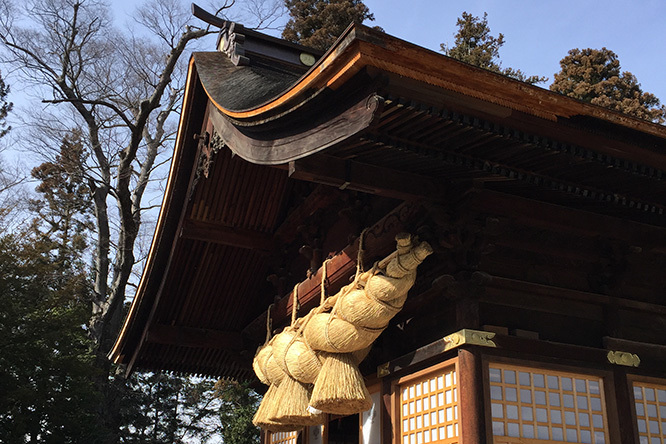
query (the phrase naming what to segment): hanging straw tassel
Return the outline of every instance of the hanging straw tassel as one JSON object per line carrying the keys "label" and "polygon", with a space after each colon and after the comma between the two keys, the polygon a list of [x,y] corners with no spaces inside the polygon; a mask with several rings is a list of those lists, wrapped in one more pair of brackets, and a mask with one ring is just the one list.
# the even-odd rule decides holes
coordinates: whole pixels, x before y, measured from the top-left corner
{"label": "hanging straw tassel", "polygon": [[370,395],[352,354],[348,353],[332,353],[326,355],[324,362],[310,399],[310,407],[328,413],[342,415],[348,415],[362,412],[368,410],[372,405]]}
{"label": "hanging straw tassel", "polygon": [[[322,424],[324,418],[320,415],[315,415],[307,411],[310,395],[310,391],[307,385],[295,380],[290,374],[286,373],[275,392],[276,403],[275,409],[269,419],[275,422],[286,424],[313,425],[318,424]],[[296,285],[293,292],[292,307],[292,322],[289,330],[276,336],[273,340],[282,342],[285,346],[280,348],[282,355],[273,354],[277,363],[281,364],[281,369],[288,372],[288,368],[286,362],[286,353],[289,349],[297,323],[296,313],[298,305],[298,285]],[[282,335],[283,342],[277,338]]]}
{"label": "hanging straw tassel", "polygon": [[274,421],[269,418],[273,415],[280,403],[280,398],[276,396],[277,387],[288,376],[280,368],[277,364],[273,352],[273,345],[275,341],[275,337],[271,338],[272,326],[271,313],[272,303],[269,307],[267,315],[267,331],[265,344],[260,347],[255,355],[253,362],[253,368],[258,378],[269,387],[262,400],[258,409],[253,418],[253,424],[265,430],[273,432],[279,432],[296,431],[302,429],[302,426],[283,422]]}
{"label": "hanging straw tassel", "polygon": [[270,385],[270,380],[264,372],[265,363],[272,350],[270,343],[272,331],[272,325],[271,310],[275,304],[271,304],[268,308],[267,313],[266,336],[265,343],[258,348],[255,354],[252,365],[254,371],[258,378],[263,384]]}
{"label": "hanging straw tassel", "polygon": [[293,424],[287,424],[271,420],[270,417],[274,415],[276,409],[279,404],[279,398],[276,398],[276,393],[278,386],[271,384],[268,390],[265,394],[259,407],[253,418],[253,424],[258,427],[271,432],[279,432],[296,431],[301,430],[304,426]]}
{"label": "hanging straw tassel", "polygon": [[297,424],[303,426],[317,425],[325,422],[325,414],[314,414],[308,411],[308,407],[311,394],[311,385],[301,383],[290,377],[286,377],[282,382],[275,392],[275,396],[280,400],[275,411],[269,419],[283,423]]}

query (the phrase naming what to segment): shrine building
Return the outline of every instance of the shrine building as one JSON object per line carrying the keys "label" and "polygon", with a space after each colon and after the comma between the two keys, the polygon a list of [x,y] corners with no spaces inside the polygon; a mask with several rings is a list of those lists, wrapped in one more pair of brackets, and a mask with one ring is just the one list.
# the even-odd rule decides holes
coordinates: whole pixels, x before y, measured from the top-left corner
{"label": "shrine building", "polygon": [[370,409],[350,415],[325,414],[321,425],[261,434],[265,444],[593,443],[598,444],[666,444],[666,127],[586,103],[466,64],[362,25],[351,25],[325,54],[221,20],[218,50],[192,54],[170,175],[150,252],[135,298],[110,357],[131,371],[160,371],[253,381],[259,391],[265,390],[252,368],[256,350],[271,336],[322,304],[322,293],[330,298],[396,249],[396,237],[405,232],[433,249],[422,262],[404,303],[367,350],[359,369],[372,402]]}

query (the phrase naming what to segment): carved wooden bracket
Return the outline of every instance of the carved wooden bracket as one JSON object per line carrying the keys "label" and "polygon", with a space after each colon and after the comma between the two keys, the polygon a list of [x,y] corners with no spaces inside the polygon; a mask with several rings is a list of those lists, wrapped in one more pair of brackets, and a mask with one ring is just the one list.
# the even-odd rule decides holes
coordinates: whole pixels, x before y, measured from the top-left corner
{"label": "carved wooden bracket", "polygon": [[446,208],[437,204],[428,205],[430,221],[428,223],[435,238],[440,251],[446,253],[442,259],[449,261],[451,266],[450,272],[461,271],[476,271],[482,256],[491,253],[495,247],[494,240],[497,233],[497,219],[485,215],[467,211],[463,208]]}
{"label": "carved wooden bracket", "polygon": [[607,293],[613,289],[620,285],[628,269],[628,255],[640,253],[642,249],[638,247],[628,245],[627,243],[613,239],[603,238],[598,238],[597,243],[599,254],[599,260],[588,274],[588,281],[591,290],[600,293]]}

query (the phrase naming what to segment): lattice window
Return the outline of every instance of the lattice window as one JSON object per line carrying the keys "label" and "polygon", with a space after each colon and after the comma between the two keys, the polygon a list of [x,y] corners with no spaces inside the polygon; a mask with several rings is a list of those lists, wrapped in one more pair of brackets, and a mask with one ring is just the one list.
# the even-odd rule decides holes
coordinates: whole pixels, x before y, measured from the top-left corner
{"label": "lattice window", "polygon": [[459,435],[458,388],[455,367],[450,366],[400,384],[400,404],[401,444],[450,443],[458,443]]}
{"label": "lattice window", "polygon": [[666,385],[661,385],[638,382],[634,382],[633,385],[634,398],[640,439],[640,444],[662,444],[666,443]]}
{"label": "lattice window", "polygon": [[605,444],[609,442],[608,428],[602,378],[594,376],[496,364],[490,364],[489,371],[492,426],[495,443],[567,442],[597,444]]}
{"label": "lattice window", "polygon": [[293,431],[291,432],[276,432],[270,434],[270,444],[296,444],[298,439],[299,431]]}

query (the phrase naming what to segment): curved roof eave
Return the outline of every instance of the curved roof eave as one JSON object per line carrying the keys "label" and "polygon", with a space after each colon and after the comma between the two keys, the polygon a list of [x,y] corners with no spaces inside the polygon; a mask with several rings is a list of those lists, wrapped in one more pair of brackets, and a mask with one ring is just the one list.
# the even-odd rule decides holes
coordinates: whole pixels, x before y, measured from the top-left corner
{"label": "curved roof eave", "polygon": [[[200,85],[195,66],[191,60],[189,65],[183,102],[174,152],[160,211],[150,248],[138,287],[118,336],[107,357],[117,364],[130,364],[127,371],[131,371],[131,363],[138,352],[146,332],[146,322],[142,325],[139,321],[148,319],[159,295],[158,289],[162,283],[161,273],[154,270],[166,270],[171,257],[172,243],[176,237],[179,224],[182,214],[182,203],[188,192],[192,166],[196,160],[198,150],[187,150],[193,131],[197,131],[196,122],[192,122],[191,114],[195,107],[193,102],[203,99],[196,89]],[[128,352],[133,355],[129,358],[125,356]],[[204,110],[198,110],[202,118]]]}
{"label": "curved roof eave", "polygon": [[363,68],[372,67],[401,79],[410,79],[487,102],[554,122],[559,119],[586,116],[661,137],[666,139],[666,127],[581,101],[480,68],[464,63],[441,54],[410,43],[363,25],[350,25],[337,41],[317,62],[311,69],[289,87],[260,105],[241,110],[234,110],[217,101],[214,95],[209,94],[209,98],[219,111],[230,119],[238,123],[250,121],[260,123],[270,119],[281,110],[296,108],[316,91],[326,88],[335,90]]}

